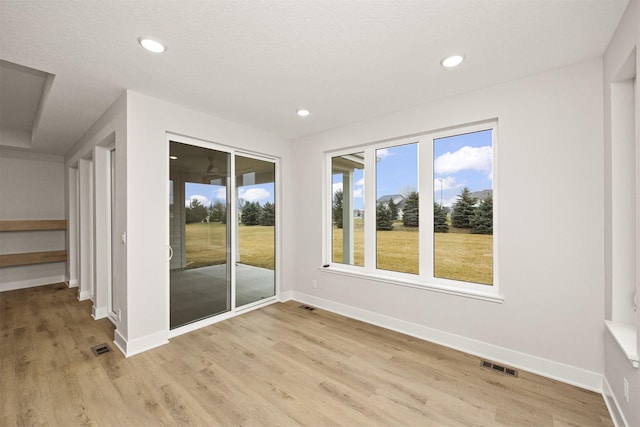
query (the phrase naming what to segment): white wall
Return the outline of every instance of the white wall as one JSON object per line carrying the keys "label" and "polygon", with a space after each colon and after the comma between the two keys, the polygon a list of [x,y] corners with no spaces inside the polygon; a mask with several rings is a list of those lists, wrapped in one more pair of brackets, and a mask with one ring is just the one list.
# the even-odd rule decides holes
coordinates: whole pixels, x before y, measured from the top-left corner
{"label": "white wall", "polygon": [[[271,134],[234,123],[183,107],[133,92],[127,92],[127,98],[127,262],[127,309],[128,323],[126,331],[121,331],[120,346],[125,348],[126,354],[134,354],[165,342],[169,332],[169,277],[168,266],[169,220],[168,205],[169,157],[167,132],[213,142],[240,149],[281,158],[281,182],[284,196],[280,199],[283,225],[291,222],[289,203],[292,194],[290,143]],[[281,284],[287,291],[290,281],[290,249],[286,249],[282,254]],[[286,227],[283,231],[283,247],[290,248],[294,232]]]}
{"label": "white wall", "polygon": [[[616,320],[615,304],[619,304],[612,288],[613,269],[612,254],[612,198],[615,194],[611,187],[611,122],[611,83],[617,80],[620,70],[632,51],[636,47],[636,73],[640,68],[640,1],[631,0],[606,52],[603,61],[604,68],[605,124],[605,161],[606,195],[605,258],[605,318]],[[640,426],[640,370],[633,367],[615,340],[607,333],[605,344],[605,373],[608,402],[614,416],[624,418],[629,426]],[[638,191],[637,175],[640,171],[640,137],[638,128],[640,107],[640,89],[636,79],[635,95],[636,111],[635,145],[636,155],[636,199],[635,203],[636,215],[636,228],[640,223],[640,195]],[[636,257],[635,264],[636,272],[635,291],[640,294],[640,258],[640,231],[636,229]],[[625,323],[633,323],[635,315],[635,324],[637,331],[637,342],[640,342],[640,314],[636,310],[623,317]],[[624,378],[629,382],[629,403],[624,398]],[[629,206],[629,211],[633,211],[633,201]],[[631,230],[628,234],[633,235]]]}
{"label": "white wall", "polygon": [[[294,183],[293,193],[304,197],[305,202],[297,204],[295,223],[293,297],[517,366],[599,391],[603,365],[603,164],[603,125],[602,62],[597,59],[343,127],[296,140],[293,145]],[[499,210],[497,216],[500,237],[498,275],[504,303],[500,304],[323,272],[319,268],[322,263],[322,189],[324,153],[330,150],[463,124],[492,118],[499,119],[497,157]],[[318,280],[318,289],[312,289],[311,280]]]}
{"label": "white wall", "polygon": [[[126,232],[126,214],[127,210],[126,201],[126,162],[126,108],[127,96],[124,92],[75,145],[65,155],[65,186],[67,193],[73,192],[73,186],[69,185],[69,175],[77,172],[71,168],[77,168],[81,160],[93,159],[96,146],[111,146],[115,143],[116,151],[116,201],[117,209],[115,221],[116,225],[116,233]],[[114,296],[113,307],[114,311],[122,310],[122,320],[116,320],[116,334],[127,329],[126,271],[127,249],[125,245],[119,245],[114,248]],[[101,263],[105,258],[104,251],[100,252],[104,245],[95,246],[94,235],[87,236],[77,231],[81,247],[83,240],[97,250],[96,256],[100,258]],[[66,194],[65,208],[69,209],[69,199],[74,203],[89,203],[94,206],[95,200],[86,201],[74,199],[70,194]],[[90,290],[91,286],[84,286],[80,279],[80,290]],[[71,262],[67,262],[67,270],[70,277],[72,269]],[[96,283],[105,284],[104,278],[98,276]],[[80,270],[78,276],[82,279],[83,275],[82,266],[79,266]],[[95,263],[95,258],[91,257],[88,262]],[[94,307],[94,316],[100,307]],[[94,271],[95,265],[89,268]],[[78,220],[75,226],[80,225]],[[79,293],[79,297],[85,297]],[[94,190],[90,193],[96,194]]]}
{"label": "white wall", "polygon": [[78,166],[79,189],[77,194],[79,201],[79,210],[78,233],[80,237],[79,248],[79,289],[78,300],[83,301],[89,299],[94,300],[94,235],[93,209],[92,209],[94,192],[93,185],[93,174],[94,170],[92,161],[87,159],[80,159]]}
{"label": "white wall", "polygon": [[[64,196],[64,169],[62,157],[0,148],[0,220],[37,219],[65,219]],[[63,281],[65,277],[65,263],[48,263],[35,265],[0,268],[0,291],[54,283]],[[65,249],[65,231],[0,232],[0,254],[61,250]]]}

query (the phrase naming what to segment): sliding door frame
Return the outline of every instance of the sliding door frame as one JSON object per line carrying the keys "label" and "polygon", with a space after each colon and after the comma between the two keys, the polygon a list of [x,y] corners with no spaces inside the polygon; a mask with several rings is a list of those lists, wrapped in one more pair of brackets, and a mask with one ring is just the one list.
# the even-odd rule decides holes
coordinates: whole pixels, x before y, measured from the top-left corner
{"label": "sliding door frame", "polygon": [[[170,219],[168,215],[164,232],[167,246],[166,281],[166,328],[169,332],[169,339],[201,328],[274,303],[280,301],[281,253],[280,234],[281,188],[280,159],[274,156],[240,149],[230,146],[205,140],[167,132],[165,144],[168,154],[171,141],[203,148],[224,152],[230,154],[230,182],[228,194],[229,198],[228,208],[227,241],[227,249],[231,248],[229,257],[231,290],[230,294],[231,302],[229,311],[172,329],[170,327],[170,244]],[[236,252],[235,248],[238,230],[237,202],[236,193],[236,176],[235,165],[236,155],[274,163],[275,175],[274,193],[276,210],[274,243],[275,249],[274,296],[244,305],[239,308],[236,307]],[[168,213],[170,188],[170,160],[167,154],[165,177],[165,204]]]}
{"label": "sliding door frame", "polygon": [[232,304],[233,310],[237,313],[245,312],[257,307],[264,306],[263,301],[274,299],[279,302],[279,281],[280,270],[279,266],[280,254],[280,191],[279,159],[242,150],[235,150],[231,157],[232,169],[232,184],[231,191],[234,205],[233,213],[234,217],[233,222],[232,236],[234,249],[237,246],[239,235],[237,216],[237,199],[236,201],[237,189],[235,163],[236,155],[256,160],[273,163],[274,165],[274,194],[275,210],[274,251],[275,262],[274,265],[274,295],[270,297],[236,307],[236,289],[235,282],[236,274],[237,254],[235,250],[232,250],[232,278],[233,282],[232,291]]}

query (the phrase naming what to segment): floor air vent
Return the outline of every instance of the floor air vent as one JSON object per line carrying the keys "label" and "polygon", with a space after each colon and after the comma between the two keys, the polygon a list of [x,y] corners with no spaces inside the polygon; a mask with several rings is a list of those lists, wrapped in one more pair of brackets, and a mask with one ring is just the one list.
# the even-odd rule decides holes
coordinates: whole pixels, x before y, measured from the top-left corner
{"label": "floor air vent", "polygon": [[111,351],[110,347],[106,344],[101,344],[91,348],[91,350],[94,354],[95,356],[99,356],[103,354],[107,353]]}
{"label": "floor air vent", "polygon": [[301,305],[298,307],[309,311],[314,311],[315,309],[316,308],[306,305]]}
{"label": "floor air vent", "polygon": [[512,368],[503,366],[486,360],[482,360],[480,364],[483,368],[489,369],[494,371],[500,373],[514,377],[518,377],[518,371]]}

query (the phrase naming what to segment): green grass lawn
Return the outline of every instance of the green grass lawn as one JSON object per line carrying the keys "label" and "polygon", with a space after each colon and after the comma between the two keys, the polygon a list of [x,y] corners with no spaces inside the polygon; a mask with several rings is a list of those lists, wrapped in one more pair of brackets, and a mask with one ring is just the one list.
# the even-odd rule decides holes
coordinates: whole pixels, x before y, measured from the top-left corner
{"label": "green grass lawn", "polygon": [[[195,268],[212,265],[222,264],[226,262],[226,225],[218,223],[192,223],[186,225],[186,252],[187,268]],[[238,229],[239,235],[239,241],[240,263],[271,269],[275,269],[274,230],[274,226],[245,226],[241,224]]]}
{"label": "green grass lawn", "polygon": [[[435,234],[435,276],[437,277],[491,285],[493,273],[492,268],[492,236],[451,232]],[[416,229],[403,227],[401,223],[395,222],[393,231],[378,231],[376,235],[379,251],[377,257],[377,267],[380,269],[418,274],[418,233]],[[226,263],[226,226],[218,223],[194,223],[186,225],[186,241],[187,269]],[[274,226],[245,226],[241,224],[238,228],[240,261],[245,264],[271,269],[275,269],[274,240]],[[354,227],[354,265],[364,265],[364,232],[362,220],[356,220]],[[333,239],[333,262],[342,262],[342,231],[334,228]]]}
{"label": "green grass lawn", "polygon": [[[461,232],[435,233],[435,277],[492,285],[493,272],[492,266],[493,240],[491,235],[485,235],[469,234],[468,230],[458,230]],[[418,230],[414,228],[407,228],[397,221],[392,231],[377,231],[376,235],[378,252],[376,261],[378,269],[418,274]],[[361,220],[354,223],[354,265],[364,266],[364,232]],[[342,231],[334,227],[333,236],[333,262],[343,262],[342,239]]]}

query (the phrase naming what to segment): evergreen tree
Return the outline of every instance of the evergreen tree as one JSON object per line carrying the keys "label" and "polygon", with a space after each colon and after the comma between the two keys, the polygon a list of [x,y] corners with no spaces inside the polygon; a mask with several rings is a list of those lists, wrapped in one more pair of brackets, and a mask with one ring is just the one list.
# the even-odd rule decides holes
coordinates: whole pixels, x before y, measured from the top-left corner
{"label": "evergreen tree", "polygon": [[266,202],[262,209],[259,219],[260,225],[265,226],[271,226],[275,225],[275,203]]}
{"label": "evergreen tree", "polygon": [[393,226],[392,213],[388,205],[382,202],[377,204],[376,219],[376,229],[384,231],[392,230]]}
{"label": "evergreen tree", "polygon": [[493,206],[492,197],[490,196],[482,200],[476,209],[473,218],[471,219],[472,233],[479,234],[493,234]]}
{"label": "evergreen tree", "polygon": [[457,197],[457,201],[453,204],[452,221],[452,225],[457,228],[471,228],[471,220],[475,213],[477,199],[471,197],[469,189],[466,186]]}
{"label": "evergreen tree", "polygon": [[403,212],[403,223],[405,227],[419,227],[419,196],[417,192],[410,192],[407,196]]}
{"label": "evergreen tree", "polygon": [[387,205],[389,210],[390,210],[391,216],[391,220],[394,221],[398,219],[399,211],[399,209],[398,204],[394,203],[393,199],[391,197],[388,201]]}
{"label": "evergreen tree", "polygon": [[332,213],[333,211],[333,221],[336,225],[339,230],[343,228],[343,190],[337,190],[334,195]]}
{"label": "evergreen tree", "polygon": [[437,203],[434,203],[434,232],[449,232],[449,227],[447,221],[447,212],[446,208]]}
{"label": "evergreen tree", "polygon": [[212,204],[210,205],[209,210],[209,218],[211,222],[226,223],[226,204],[219,200],[217,200]]}
{"label": "evergreen tree", "polygon": [[197,198],[192,198],[188,207],[186,207],[185,218],[185,223],[192,223],[201,222],[205,221],[208,215],[207,209]]}
{"label": "evergreen tree", "polygon": [[261,212],[262,208],[258,202],[246,202],[242,208],[241,219],[242,224],[249,226],[258,225]]}

